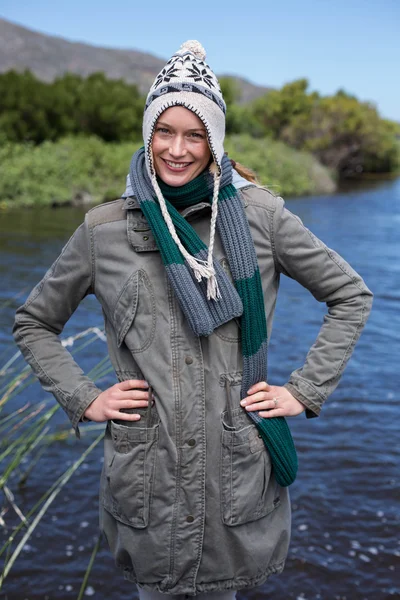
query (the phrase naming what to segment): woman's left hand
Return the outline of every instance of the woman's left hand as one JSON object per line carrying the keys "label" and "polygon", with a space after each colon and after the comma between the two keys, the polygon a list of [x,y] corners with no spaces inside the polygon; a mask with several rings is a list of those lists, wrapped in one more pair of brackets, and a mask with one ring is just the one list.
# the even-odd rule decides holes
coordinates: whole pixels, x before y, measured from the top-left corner
{"label": "woman's left hand", "polygon": [[300,414],[305,410],[305,406],[301,402],[294,398],[290,392],[284,387],[270,385],[263,381],[252,386],[248,391],[248,396],[242,400],[240,404],[248,411],[258,411],[260,416],[266,418],[277,417],[296,416]]}

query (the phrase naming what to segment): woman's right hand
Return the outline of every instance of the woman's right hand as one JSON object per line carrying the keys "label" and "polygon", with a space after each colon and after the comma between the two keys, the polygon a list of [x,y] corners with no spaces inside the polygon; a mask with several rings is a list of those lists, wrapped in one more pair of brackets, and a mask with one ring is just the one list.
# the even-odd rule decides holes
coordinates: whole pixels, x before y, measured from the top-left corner
{"label": "woman's right hand", "polygon": [[137,421],[141,419],[140,414],[120,412],[120,409],[128,409],[143,408],[148,406],[148,385],[147,381],[141,380],[126,380],[116,384],[100,393],[94,401],[89,405],[84,414],[87,419],[97,422],[102,422],[107,420],[116,419],[130,421]]}

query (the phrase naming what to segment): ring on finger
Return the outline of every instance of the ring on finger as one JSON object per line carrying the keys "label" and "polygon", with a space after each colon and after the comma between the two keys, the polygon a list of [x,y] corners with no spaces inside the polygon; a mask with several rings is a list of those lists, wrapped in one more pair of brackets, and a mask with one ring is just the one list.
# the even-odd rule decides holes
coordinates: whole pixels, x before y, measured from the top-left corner
{"label": "ring on finger", "polygon": [[274,408],[277,408],[278,404],[278,399],[275,397],[272,399],[274,403]]}

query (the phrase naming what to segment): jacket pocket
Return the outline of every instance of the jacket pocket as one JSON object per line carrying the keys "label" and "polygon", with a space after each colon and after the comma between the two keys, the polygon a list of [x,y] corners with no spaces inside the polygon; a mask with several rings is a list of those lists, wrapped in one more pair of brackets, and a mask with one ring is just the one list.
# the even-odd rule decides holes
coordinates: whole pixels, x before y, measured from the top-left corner
{"label": "jacket pocket", "polygon": [[133,273],[125,284],[120,293],[114,308],[112,321],[116,332],[117,346],[120,347],[124,342],[132,353],[140,353],[147,349],[151,344],[154,338],[156,325],[156,305],[153,287],[146,271],[139,270]]}
{"label": "jacket pocket", "polygon": [[107,427],[105,438],[104,469],[102,496],[103,505],[115,518],[123,523],[136,528],[144,528],[148,526],[155,471],[159,429],[159,420],[156,412],[148,426],[142,427],[142,421],[129,423],[129,425],[123,425],[110,421]]}
{"label": "jacket pocket", "polygon": [[221,506],[223,523],[229,526],[239,525],[260,519],[274,510],[280,503],[279,488],[272,473],[270,457],[263,441],[259,436],[257,428],[252,424],[246,424],[247,418],[241,407],[222,413],[222,436],[220,470],[221,488]]}

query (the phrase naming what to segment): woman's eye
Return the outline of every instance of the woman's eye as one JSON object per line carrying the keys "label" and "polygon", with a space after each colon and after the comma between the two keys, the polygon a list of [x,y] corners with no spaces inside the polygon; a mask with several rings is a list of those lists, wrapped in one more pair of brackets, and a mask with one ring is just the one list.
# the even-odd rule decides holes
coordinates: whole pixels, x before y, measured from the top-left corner
{"label": "woman's eye", "polygon": [[197,132],[192,132],[190,135],[195,138],[200,139],[204,139],[204,134]]}
{"label": "woman's eye", "polygon": [[168,134],[170,133],[169,129],[168,129],[164,127],[158,127],[156,131],[163,134]]}

